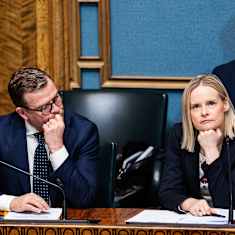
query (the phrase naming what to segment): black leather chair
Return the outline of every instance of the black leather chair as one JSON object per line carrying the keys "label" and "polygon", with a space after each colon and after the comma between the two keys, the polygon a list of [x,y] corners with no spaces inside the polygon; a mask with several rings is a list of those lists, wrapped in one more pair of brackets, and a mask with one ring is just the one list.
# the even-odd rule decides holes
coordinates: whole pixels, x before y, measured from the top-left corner
{"label": "black leather chair", "polygon": [[[75,90],[63,92],[64,107],[77,112],[91,120],[98,126],[100,137],[100,170],[99,174],[101,182],[99,194],[100,198],[99,203],[96,207],[112,207],[116,206],[127,207],[146,207],[150,203],[155,200],[155,195],[150,198],[145,195],[150,192],[155,194],[158,187],[161,167],[161,164],[155,159],[148,172],[151,175],[156,178],[150,178],[148,184],[140,196],[140,193],[137,197],[133,197],[127,196],[127,200],[123,196],[121,201],[116,199],[119,195],[114,190],[115,186],[116,162],[117,153],[121,151],[122,147],[129,143],[145,143],[149,145],[156,146],[160,149],[164,148],[167,108],[167,95],[160,93],[153,89],[112,89],[90,90],[73,89]],[[142,196],[146,199],[144,205]]]}

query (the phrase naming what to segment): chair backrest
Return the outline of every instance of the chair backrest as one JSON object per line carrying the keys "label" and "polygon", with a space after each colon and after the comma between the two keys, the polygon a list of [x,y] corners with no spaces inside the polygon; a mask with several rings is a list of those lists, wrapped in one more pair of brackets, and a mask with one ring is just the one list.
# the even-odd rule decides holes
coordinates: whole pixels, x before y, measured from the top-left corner
{"label": "chair backrest", "polygon": [[75,89],[73,90],[64,92],[64,100],[66,107],[86,117],[92,121],[97,125],[100,132],[100,137],[101,145],[105,143],[109,143],[110,141],[119,143],[121,145],[125,144],[129,141],[143,141],[163,147],[164,145],[164,136],[166,124],[167,94],[157,94],[155,89],[113,89],[91,90],[85,90]]}
{"label": "chair backrest", "polygon": [[[160,93],[153,89],[112,89],[88,90],[75,89],[71,91],[64,91],[63,98],[65,107],[86,117],[92,121],[98,126],[100,137],[101,152],[103,156],[101,156],[103,159],[105,154],[102,153],[102,148],[107,149],[107,144],[114,143],[118,143],[119,146],[123,146],[129,142],[144,142],[154,146],[164,147],[166,122],[167,106],[167,95]],[[115,163],[113,162],[108,165],[115,165]],[[111,152],[114,150],[108,148]]]}

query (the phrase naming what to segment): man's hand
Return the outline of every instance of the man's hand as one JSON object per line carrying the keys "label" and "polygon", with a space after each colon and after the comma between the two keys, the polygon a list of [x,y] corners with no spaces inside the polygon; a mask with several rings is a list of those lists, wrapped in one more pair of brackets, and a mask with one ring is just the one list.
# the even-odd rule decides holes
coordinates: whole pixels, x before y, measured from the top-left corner
{"label": "man's hand", "polygon": [[220,153],[220,146],[222,143],[223,135],[220,129],[218,129],[214,130],[200,131],[198,138],[199,143],[204,153],[206,159],[206,163],[209,164],[210,164],[216,160],[219,157]]}
{"label": "man's hand", "polygon": [[11,211],[20,212],[28,211],[38,213],[44,212],[48,211],[49,207],[47,203],[44,200],[44,199],[37,195],[33,193],[29,193],[15,198],[11,201],[10,205],[10,209]]}
{"label": "man's hand", "polygon": [[60,149],[64,145],[63,140],[63,135],[65,126],[63,118],[63,116],[59,114],[56,114],[54,118],[49,120],[48,122],[43,125],[44,136],[46,144],[47,144],[50,151],[52,153]]}
{"label": "man's hand", "polygon": [[181,208],[185,211],[190,212],[192,215],[197,216],[210,215],[217,212],[215,208],[211,208],[208,204],[206,200],[202,199],[189,198],[187,199],[181,203]]}

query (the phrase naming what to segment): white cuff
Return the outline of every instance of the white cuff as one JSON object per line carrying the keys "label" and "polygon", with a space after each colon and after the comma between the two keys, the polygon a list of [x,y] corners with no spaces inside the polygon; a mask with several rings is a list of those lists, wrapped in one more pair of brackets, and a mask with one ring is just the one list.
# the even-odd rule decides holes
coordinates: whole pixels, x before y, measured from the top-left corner
{"label": "white cuff", "polygon": [[9,195],[3,194],[0,196],[0,210],[5,210],[10,211],[10,204],[15,197],[16,199],[16,196]]}
{"label": "white cuff", "polygon": [[64,145],[63,147],[51,154],[50,155],[49,157],[52,165],[53,170],[57,170],[63,163],[68,157],[68,155],[69,155],[67,150]]}

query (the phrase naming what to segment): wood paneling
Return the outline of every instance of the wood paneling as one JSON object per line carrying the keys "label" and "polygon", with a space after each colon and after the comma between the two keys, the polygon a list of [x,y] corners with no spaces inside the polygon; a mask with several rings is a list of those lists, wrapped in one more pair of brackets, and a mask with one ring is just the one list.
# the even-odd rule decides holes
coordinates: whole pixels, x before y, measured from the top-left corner
{"label": "wood paneling", "polygon": [[0,3],[0,69],[0,114],[7,113],[13,110],[14,108],[8,96],[7,91],[7,86],[9,78],[13,71],[18,68],[22,66],[36,66],[36,37],[35,26],[36,28],[35,19],[35,0],[1,0]]}
{"label": "wood paneling", "polygon": [[70,1],[64,0],[0,0],[0,86],[0,114],[8,113],[14,110],[14,106],[11,102],[7,92],[7,87],[10,76],[15,70],[21,67],[32,66],[36,66],[49,72],[59,87],[69,89],[70,72],[69,45],[68,26],[69,28],[69,11]]}
{"label": "wood paneling", "polygon": [[41,68],[49,72],[49,73],[54,79],[59,88],[69,88],[67,84],[70,76],[69,73],[69,66],[68,59],[69,61],[68,48],[69,45],[68,40],[68,6],[70,5],[70,1],[62,0],[37,0],[36,8],[37,16],[36,20],[37,24],[37,65]]}

